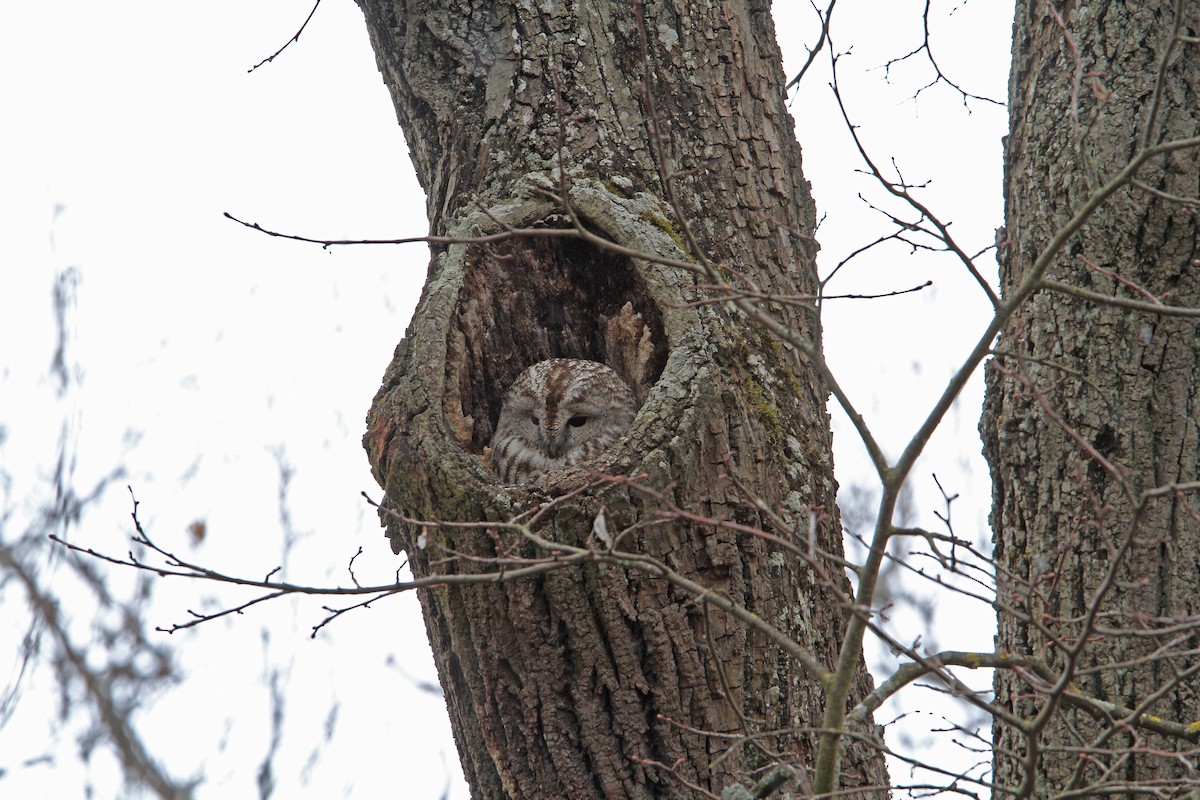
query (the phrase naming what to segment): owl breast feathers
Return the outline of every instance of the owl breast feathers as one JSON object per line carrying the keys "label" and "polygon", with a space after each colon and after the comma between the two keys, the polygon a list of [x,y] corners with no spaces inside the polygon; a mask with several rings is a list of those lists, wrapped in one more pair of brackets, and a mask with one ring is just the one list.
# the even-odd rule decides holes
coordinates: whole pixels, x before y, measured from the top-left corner
{"label": "owl breast feathers", "polygon": [[638,407],[633,391],[612,369],[596,361],[560,358],[543,361],[528,367],[514,382],[506,395],[491,444],[494,469],[506,484],[524,483],[544,471],[588,461],[610,446],[631,424]]}

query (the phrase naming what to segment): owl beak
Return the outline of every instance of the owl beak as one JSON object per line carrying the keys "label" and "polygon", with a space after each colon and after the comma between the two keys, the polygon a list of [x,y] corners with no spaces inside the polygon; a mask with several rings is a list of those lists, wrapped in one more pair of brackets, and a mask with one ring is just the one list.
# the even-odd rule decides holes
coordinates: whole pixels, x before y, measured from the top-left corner
{"label": "owl beak", "polygon": [[556,459],[562,456],[566,449],[567,430],[553,427],[549,427],[547,431],[547,452],[549,456]]}

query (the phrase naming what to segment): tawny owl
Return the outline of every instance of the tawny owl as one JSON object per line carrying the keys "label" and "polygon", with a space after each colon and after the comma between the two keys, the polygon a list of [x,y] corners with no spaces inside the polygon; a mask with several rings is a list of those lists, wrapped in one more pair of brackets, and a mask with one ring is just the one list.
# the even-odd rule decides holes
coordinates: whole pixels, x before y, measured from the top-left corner
{"label": "tawny owl", "polygon": [[638,406],[632,390],[612,369],[596,361],[558,358],[539,362],[523,371],[508,390],[491,443],[493,463],[496,472],[506,484],[527,482],[541,471],[568,466],[592,459],[616,441],[634,419]]}

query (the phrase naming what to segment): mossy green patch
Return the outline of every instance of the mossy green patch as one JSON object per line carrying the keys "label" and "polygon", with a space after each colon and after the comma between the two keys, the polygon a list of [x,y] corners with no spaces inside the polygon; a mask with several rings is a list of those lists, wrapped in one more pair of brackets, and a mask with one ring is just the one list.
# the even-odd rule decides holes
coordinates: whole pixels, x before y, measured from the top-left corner
{"label": "mossy green patch", "polygon": [[686,253],[690,255],[690,251],[682,235],[668,219],[661,215],[645,210],[640,213],[639,218],[649,223],[665,233],[670,237],[682,253]]}
{"label": "mossy green patch", "polygon": [[754,376],[748,376],[746,383],[746,388],[751,408],[758,419],[765,424],[765,430],[768,442],[773,449],[779,448],[783,440],[783,428],[779,412],[775,405],[770,401],[764,388]]}

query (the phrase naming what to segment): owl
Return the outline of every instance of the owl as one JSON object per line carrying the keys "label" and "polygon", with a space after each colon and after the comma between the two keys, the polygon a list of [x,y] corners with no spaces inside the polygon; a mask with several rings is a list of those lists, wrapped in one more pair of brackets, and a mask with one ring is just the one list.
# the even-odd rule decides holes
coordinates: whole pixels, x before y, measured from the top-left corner
{"label": "owl", "polygon": [[494,469],[505,484],[524,483],[543,471],[568,466],[592,459],[616,441],[631,423],[639,407],[633,392],[617,373],[602,363],[586,360],[557,358],[536,363],[520,374],[507,392],[491,444]]}

